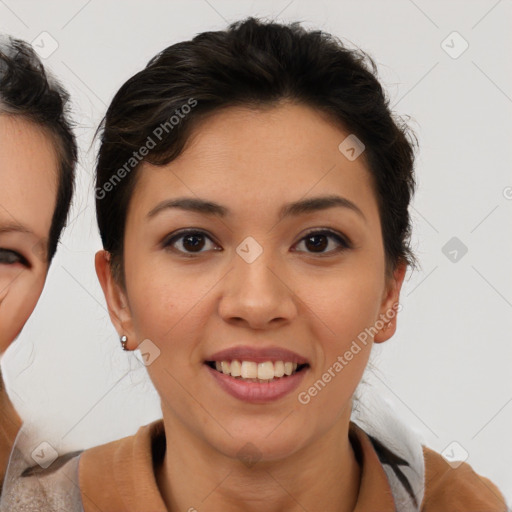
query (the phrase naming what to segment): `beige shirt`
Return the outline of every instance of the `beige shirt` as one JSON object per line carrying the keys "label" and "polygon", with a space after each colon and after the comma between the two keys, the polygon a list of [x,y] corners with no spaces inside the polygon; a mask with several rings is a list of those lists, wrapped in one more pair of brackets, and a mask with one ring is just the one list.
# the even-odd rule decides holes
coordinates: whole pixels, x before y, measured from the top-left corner
{"label": "beige shirt", "polygon": [[[165,434],[162,420],[158,420],[139,429],[135,435],[84,451],[81,455],[79,463],[79,483],[84,512],[166,512],[166,508],[155,478],[155,467],[162,462],[165,451]],[[425,462],[425,491],[421,512],[505,512],[507,508],[505,501],[497,487],[488,479],[478,475],[466,462],[453,469],[441,455],[424,446],[423,451]],[[357,424],[350,422],[350,437],[352,445],[361,467],[361,482],[355,512],[395,512],[393,495],[381,462],[368,435]]]}
{"label": "beige shirt", "polygon": [[15,410],[5,390],[1,372],[0,373],[0,488],[1,490],[10,453],[16,436],[21,426],[21,420]]}

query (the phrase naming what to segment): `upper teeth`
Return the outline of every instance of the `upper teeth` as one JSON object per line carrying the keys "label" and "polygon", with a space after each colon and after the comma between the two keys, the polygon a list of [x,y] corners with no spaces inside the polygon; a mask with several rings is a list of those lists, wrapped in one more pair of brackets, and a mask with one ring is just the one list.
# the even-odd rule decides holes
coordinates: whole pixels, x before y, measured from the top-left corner
{"label": "upper teeth", "polygon": [[243,361],[233,360],[231,361],[216,361],[215,366],[218,371],[236,377],[241,377],[247,379],[272,380],[275,377],[282,377],[285,375],[289,376],[297,369],[298,365],[297,363],[278,361],[275,362],[269,361],[258,363],[251,361]]}

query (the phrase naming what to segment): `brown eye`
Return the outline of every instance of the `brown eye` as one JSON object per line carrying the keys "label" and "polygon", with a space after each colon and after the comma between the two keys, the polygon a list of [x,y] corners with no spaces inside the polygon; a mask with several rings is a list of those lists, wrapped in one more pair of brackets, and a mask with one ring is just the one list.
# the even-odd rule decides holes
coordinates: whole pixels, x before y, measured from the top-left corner
{"label": "brown eye", "polygon": [[191,230],[187,231],[184,231],[165,240],[162,245],[165,248],[170,248],[186,255],[192,255],[195,253],[207,252],[203,250],[207,244],[208,239],[215,248],[215,246],[210,237],[201,231]]}
{"label": "brown eye", "polygon": [[[344,238],[336,233],[329,230],[322,230],[318,231],[313,231],[307,234],[299,243],[304,243],[308,252],[320,254],[325,254],[334,253],[351,248],[350,243]],[[335,244],[334,249],[326,251],[330,244],[329,243],[330,240],[334,240]]]}
{"label": "brown eye", "polygon": [[203,247],[204,247],[205,243],[204,236],[201,234],[189,234],[182,237],[182,243],[184,248],[188,251],[196,252],[200,252]]}
{"label": "brown eye", "polygon": [[5,265],[13,265],[19,263],[23,265],[28,266],[27,260],[20,254],[15,251],[0,248],[0,264]]}

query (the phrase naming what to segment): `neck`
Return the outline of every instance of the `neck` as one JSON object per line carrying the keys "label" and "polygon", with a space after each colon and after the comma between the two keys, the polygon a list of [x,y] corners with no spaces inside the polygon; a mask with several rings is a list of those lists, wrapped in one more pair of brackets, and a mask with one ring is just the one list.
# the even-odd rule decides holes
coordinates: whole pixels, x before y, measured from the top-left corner
{"label": "neck", "polygon": [[0,486],[4,479],[6,468],[14,441],[21,424],[21,420],[15,410],[6,392],[3,381],[3,378],[0,369]]}
{"label": "neck", "polygon": [[189,510],[200,510],[206,507],[210,512],[259,511],[277,512],[284,510],[292,512],[335,510],[341,512],[353,511],[357,501],[361,473],[348,436],[350,413],[349,407],[341,419],[323,436],[288,457],[271,461],[259,461],[253,465],[244,465],[239,460],[225,456],[199,440],[174,418],[164,415],[167,448],[163,463],[156,469],[156,478],[168,511]]}

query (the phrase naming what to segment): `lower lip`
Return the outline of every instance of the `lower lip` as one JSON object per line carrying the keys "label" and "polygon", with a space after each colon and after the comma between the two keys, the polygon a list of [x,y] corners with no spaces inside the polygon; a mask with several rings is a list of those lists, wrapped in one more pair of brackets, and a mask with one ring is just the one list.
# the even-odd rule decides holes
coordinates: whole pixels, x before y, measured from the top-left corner
{"label": "lower lip", "polygon": [[292,375],[276,379],[271,382],[266,383],[248,382],[241,379],[237,379],[222,373],[206,365],[207,369],[222,389],[232,396],[240,400],[252,403],[266,403],[278,400],[295,390],[299,385],[307,371],[307,367]]}

